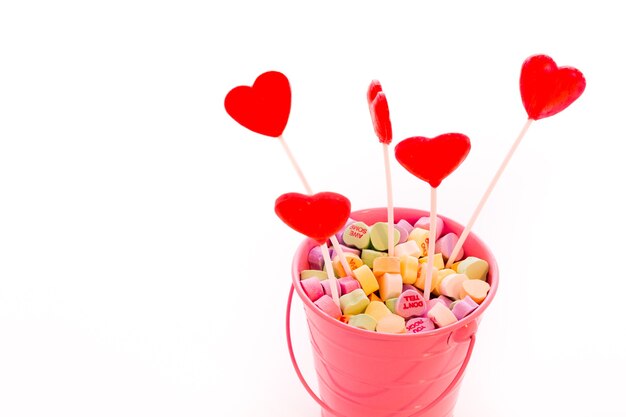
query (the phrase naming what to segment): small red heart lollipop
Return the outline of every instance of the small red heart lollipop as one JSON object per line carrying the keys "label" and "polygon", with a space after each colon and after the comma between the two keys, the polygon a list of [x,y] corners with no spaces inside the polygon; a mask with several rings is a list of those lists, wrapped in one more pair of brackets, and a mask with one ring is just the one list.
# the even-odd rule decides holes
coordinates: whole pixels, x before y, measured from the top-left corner
{"label": "small red heart lollipop", "polygon": [[392,140],[392,129],[390,120],[388,102],[380,84],[376,79],[370,85],[368,92],[368,100],[370,113],[374,128],[380,142],[389,145]]}
{"label": "small red heart lollipop", "polygon": [[443,179],[453,172],[464,160],[470,151],[471,145],[468,137],[459,133],[448,133],[433,138],[419,137],[414,137],[408,138],[398,143],[395,148],[395,156],[399,163],[412,174],[421,179],[427,182],[434,188],[438,187]]}
{"label": "small red heart lollipop", "polygon": [[257,77],[252,87],[246,86],[239,86],[232,89],[226,96],[224,103],[226,111],[232,118],[243,126],[257,133],[273,137],[281,136],[287,124],[290,112],[291,100],[291,92],[289,82],[286,76],[279,72],[271,71],[262,74]]}
{"label": "small red heart lollipop", "polygon": [[313,195],[308,195],[297,193],[287,193],[278,197],[275,203],[275,212],[280,219],[291,228],[313,239],[322,244],[330,237],[335,234],[344,226],[350,215],[351,205],[350,200],[341,194],[330,192],[321,192]]}
{"label": "small red heart lollipop", "polygon": [[583,92],[586,86],[586,82],[582,73],[574,67],[558,67],[551,57],[544,55],[535,55],[526,59],[522,66],[520,78],[520,89],[523,104],[530,119],[536,120],[552,116],[562,111],[575,101]]}

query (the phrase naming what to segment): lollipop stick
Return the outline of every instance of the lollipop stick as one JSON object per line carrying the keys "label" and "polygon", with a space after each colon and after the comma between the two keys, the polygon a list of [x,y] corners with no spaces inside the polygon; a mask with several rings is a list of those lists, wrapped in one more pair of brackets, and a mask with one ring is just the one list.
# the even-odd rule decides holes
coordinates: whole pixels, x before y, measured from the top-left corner
{"label": "lollipop stick", "polygon": [[320,244],[320,246],[324,260],[327,274],[328,278],[330,282],[331,294],[333,300],[337,306],[339,306],[338,283],[336,278],[334,274],[333,268],[328,249],[326,243]]}
{"label": "lollipop stick", "polygon": [[392,191],[391,179],[390,164],[389,159],[388,144],[383,143],[383,149],[385,168],[386,179],[387,199],[387,210],[388,232],[388,256],[394,256],[394,239],[395,235]]}
{"label": "lollipop stick", "polygon": [[493,190],[496,184],[527,131],[533,120],[529,118],[524,125],[517,138],[510,149],[481,199],[470,219],[465,227],[446,264],[446,268],[450,268],[458,254],[464,243],[488,198]]}
{"label": "lollipop stick", "polygon": [[428,250],[428,259],[426,267],[426,277],[424,289],[424,299],[429,300],[430,296],[434,262],[435,243],[436,235],[436,224],[437,212],[436,213],[437,198],[436,187],[431,187],[431,199],[430,218]]}
{"label": "lollipop stick", "polygon": [[302,171],[299,165],[293,156],[282,135],[281,134],[278,138],[297,173],[305,188],[305,189],[310,196],[313,192]]}
{"label": "lollipop stick", "polygon": [[[295,159],[282,135],[278,137],[278,138],[282,145],[298,176],[303,184],[305,189],[309,195],[314,194],[302,171],[299,165]],[[341,263],[347,275],[352,276],[352,271],[339,244],[338,239],[334,236],[331,237],[331,242],[333,246],[339,257]]]}
{"label": "lollipop stick", "polygon": [[340,262],[347,276],[353,276],[353,273],[351,268],[346,258],[338,240],[336,236],[334,235],[330,237],[331,242],[334,249],[337,253],[339,257]]}

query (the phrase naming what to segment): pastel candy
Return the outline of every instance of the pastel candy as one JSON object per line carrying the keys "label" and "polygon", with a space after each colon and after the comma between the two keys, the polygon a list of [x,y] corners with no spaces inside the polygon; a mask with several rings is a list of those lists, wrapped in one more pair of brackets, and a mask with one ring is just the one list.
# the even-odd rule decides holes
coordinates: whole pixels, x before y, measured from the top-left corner
{"label": "pastel candy", "polygon": [[436,300],[442,303],[449,309],[453,301],[450,299],[442,295],[441,295],[437,297]]}
{"label": "pastel candy", "polygon": [[417,290],[417,288],[410,284],[407,284],[403,283],[402,288],[402,292],[404,292],[410,290]]}
{"label": "pastel candy", "polygon": [[443,327],[452,324],[458,320],[451,310],[444,306],[442,303],[436,302],[428,312],[427,317],[431,319],[437,327]]}
{"label": "pastel candy", "polygon": [[347,294],[361,287],[360,286],[359,281],[353,278],[349,277],[344,277],[337,280],[341,289],[341,293],[343,294]]}
{"label": "pastel candy", "polygon": [[307,296],[311,301],[315,301],[324,295],[324,291],[320,280],[314,277],[299,281],[300,282],[303,290]]}
{"label": "pastel candy", "polygon": [[396,306],[396,314],[402,317],[407,318],[419,316],[425,312],[427,308],[427,304],[423,296],[417,290],[408,290],[403,292],[398,298]]}
{"label": "pastel candy", "polygon": [[404,318],[395,314],[391,314],[382,318],[378,322],[376,328],[377,332],[385,333],[400,334],[406,332],[405,322]]}
{"label": "pastel candy", "polygon": [[388,300],[390,298],[394,298],[399,297],[402,292],[402,276],[399,274],[384,273],[378,280],[380,288],[379,291],[380,298],[384,301]]}
{"label": "pastel candy", "polygon": [[470,256],[460,262],[457,268],[457,273],[462,273],[468,276],[468,278],[473,279],[485,280],[489,269],[489,266],[487,262],[479,258]]}
{"label": "pastel candy", "polygon": [[419,263],[418,258],[411,256],[400,256],[400,274],[402,277],[403,283],[408,284],[414,284],[417,280],[419,268]]}
{"label": "pastel candy", "polygon": [[343,235],[343,240],[346,245],[355,247],[361,249],[367,248],[370,244],[370,235],[369,226],[363,222],[358,221],[351,224],[344,230]]}
{"label": "pastel candy", "polygon": [[435,330],[435,325],[431,319],[426,317],[417,317],[411,319],[406,322],[406,329],[408,333],[419,333],[424,331]]}
{"label": "pastel candy", "polygon": [[337,232],[335,236],[340,244],[345,244],[345,242],[343,240],[343,234],[346,228],[351,224],[355,222],[355,220],[349,218],[346,222],[346,223],[339,232]]}
{"label": "pastel candy", "polygon": [[[418,273],[418,277],[414,285],[419,289],[424,290],[427,273],[427,264],[423,263],[420,263],[420,268]],[[431,293],[434,288],[438,287],[440,281],[437,266],[433,264],[433,270],[431,284]]]}
{"label": "pastel candy", "polygon": [[[320,245],[315,245],[309,252],[308,256],[309,268],[312,269],[322,270],[324,267],[324,261]],[[334,252],[332,249],[329,249],[330,256],[332,260]]]}
{"label": "pastel candy", "polygon": [[328,278],[328,276],[326,272],[321,270],[302,270],[300,273],[300,279],[302,280],[314,277],[321,281],[329,279]]}
{"label": "pastel candy", "polygon": [[394,255],[398,257],[406,256],[410,256],[417,257],[421,256],[421,250],[417,244],[414,240],[409,240],[399,244],[395,246],[394,251]]}
{"label": "pastel candy", "polygon": [[353,270],[353,275],[355,279],[359,282],[362,289],[364,290],[365,294],[369,295],[373,293],[379,289],[379,284],[375,276],[371,270],[367,265],[363,265]]}
{"label": "pastel candy", "polygon": [[360,257],[361,255],[361,250],[353,247],[347,246],[343,244],[340,244],[339,246],[345,254],[346,253],[351,253],[355,255]]}
{"label": "pastel candy", "polygon": [[[333,281],[326,279],[328,280],[322,281],[321,280],[321,284],[325,294],[331,296],[332,296],[331,288],[332,282]],[[337,285],[338,292],[338,296],[340,296],[344,293],[341,292],[341,286]]]}
{"label": "pastel candy", "polygon": [[[414,225],[414,227],[423,229],[430,230],[430,215],[425,217],[420,217]],[[437,217],[435,221],[436,225],[435,237],[438,239],[443,231],[444,224],[441,218]]]}
{"label": "pastel candy", "polygon": [[421,228],[414,228],[410,233],[408,239],[416,242],[419,249],[420,247],[420,252],[419,256],[426,256],[428,252],[429,231]]}
{"label": "pastel candy", "polygon": [[[384,251],[388,250],[388,226],[387,222],[378,222],[370,227],[370,234],[371,246],[376,250],[380,251]],[[399,242],[400,234],[398,230],[394,228],[394,238],[393,242],[394,246]]]}
{"label": "pastel candy", "polygon": [[450,274],[443,279],[439,285],[439,293],[448,297],[455,299],[460,299],[460,292],[464,281],[468,280],[468,277],[464,274]]}
{"label": "pastel candy", "polygon": [[367,314],[374,318],[376,321],[380,321],[384,316],[392,314],[391,310],[386,306],[386,304],[380,301],[371,301],[365,310],[365,314]]}
{"label": "pastel candy", "polygon": [[371,269],[373,269],[373,263],[376,258],[383,256],[388,256],[387,252],[382,252],[369,249],[363,249],[361,252],[361,258],[365,265],[366,265]]}
{"label": "pastel candy", "polygon": [[396,274],[400,274],[401,270],[399,257],[391,257],[387,256],[385,257],[379,257],[374,260],[372,269],[374,274],[377,278],[381,276],[386,273]]}
{"label": "pastel candy", "polygon": [[460,320],[468,315],[478,307],[478,305],[471,297],[467,296],[461,300],[455,301],[451,306],[451,311],[459,321]]}
{"label": "pastel candy", "polygon": [[366,330],[373,331],[376,329],[377,321],[372,317],[366,314],[359,314],[351,316],[348,322],[348,325],[359,328]]}
{"label": "pastel candy", "polygon": [[406,242],[408,237],[409,231],[408,231],[405,229],[396,225],[394,225],[394,227],[399,234],[399,238],[397,243],[400,244]]}
{"label": "pastel candy", "polygon": [[[362,265],[363,265],[363,261],[357,255],[350,253],[344,253],[345,258],[351,270],[355,269]],[[344,269],[340,259],[337,254],[332,260],[333,269],[337,277],[344,277],[348,275]]]}
{"label": "pastel candy", "polygon": [[358,314],[363,313],[366,308],[370,302],[367,296],[363,290],[359,288],[355,290],[350,293],[342,295],[340,298],[340,306],[343,314],[350,314],[354,315]]}
{"label": "pastel candy", "polygon": [[[445,264],[441,253],[435,253],[433,259],[433,266],[439,270],[445,268]],[[421,258],[420,257],[419,262],[420,264],[425,265],[428,261],[428,256],[425,256]]]}
{"label": "pastel candy", "polygon": [[478,304],[482,303],[486,297],[490,289],[490,285],[486,282],[481,280],[475,279],[469,279],[463,283],[462,287],[460,291],[460,298],[464,298],[469,297]]}
{"label": "pastel candy", "polygon": [[451,269],[442,269],[437,272],[437,278],[433,280],[432,293],[437,296],[442,296],[439,292],[439,287],[442,280],[447,276],[455,273],[457,272]]}
{"label": "pastel candy", "polygon": [[[444,259],[447,261],[459,239],[457,235],[453,233],[448,233],[437,240],[435,244],[435,253],[441,253]],[[462,259],[464,252],[462,247],[459,252],[454,261]]]}
{"label": "pastel candy", "polygon": [[398,221],[395,226],[398,228],[400,228],[404,229],[407,233],[407,235],[413,230],[414,226],[404,219],[402,219]]}
{"label": "pastel candy", "polygon": [[329,295],[324,295],[314,302],[314,303],[318,308],[330,316],[334,318],[339,320],[343,314],[340,309]]}
{"label": "pastel candy", "polygon": [[389,310],[393,313],[396,313],[396,308],[398,299],[396,296],[395,298],[391,298],[387,300],[385,300],[385,304]]}

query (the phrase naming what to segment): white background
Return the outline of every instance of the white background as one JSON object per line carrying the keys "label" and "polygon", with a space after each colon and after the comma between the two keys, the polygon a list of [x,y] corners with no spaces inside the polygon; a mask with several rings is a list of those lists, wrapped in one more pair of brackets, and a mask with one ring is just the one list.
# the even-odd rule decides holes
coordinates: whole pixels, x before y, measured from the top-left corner
{"label": "white background", "polygon": [[[226,93],[236,85],[251,84],[262,71],[280,70],[290,78],[293,94],[292,113],[284,136],[314,189],[344,193],[356,209],[385,204],[381,148],[374,136],[364,94],[371,79],[379,79],[389,99],[395,143],[409,136],[461,132],[472,138],[472,150],[464,164],[439,187],[439,212],[465,223],[526,118],[517,89],[522,60],[536,52],[551,55],[559,65],[572,65],[584,72],[589,85],[581,98],[562,113],[533,124],[474,228],[496,254],[502,275],[499,293],[482,321],[475,352],[462,387],[456,416],[626,416],[623,399],[626,352],[624,312],[624,160],[625,28],[617,1],[448,1],[444,2],[296,1],[23,1],[0,2],[0,416],[319,416],[319,409],[300,385],[288,360],[283,325],[291,257],[302,237],[281,223],[272,211],[275,198],[286,191],[304,191],[278,141],[249,132],[228,117],[222,105]],[[428,207],[428,187],[391,161],[396,206]],[[294,320],[296,348],[305,373],[314,381],[305,320],[298,300]]]}

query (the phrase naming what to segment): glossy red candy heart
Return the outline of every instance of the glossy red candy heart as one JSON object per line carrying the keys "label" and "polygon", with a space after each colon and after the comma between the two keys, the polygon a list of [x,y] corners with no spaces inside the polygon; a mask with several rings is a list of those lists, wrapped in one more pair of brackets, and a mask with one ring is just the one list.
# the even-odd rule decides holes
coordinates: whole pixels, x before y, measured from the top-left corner
{"label": "glossy red candy heart", "polygon": [[291,102],[291,92],[289,82],[285,75],[276,71],[269,71],[257,77],[252,87],[246,86],[239,86],[232,89],[226,96],[224,103],[226,111],[232,118],[243,126],[257,133],[273,137],[279,137],[283,133],[289,118]]}
{"label": "glossy red candy heart", "polygon": [[470,151],[471,145],[468,137],[459,133],[448,133],[433,138],[419,137],[414,137],[408,138],[398,143],[395,148],[395,156],[399,163],[412,174],[421,179],[427,182],[433,187],[438,187],[443,179],[452,173],[464,160]]}
{"label": "glossy red candy heart", "polygon": [[551,57],[544,55],[536,55],[530,57],[523,63],[520,78],[520,89],[523,104],[530,119],[536,120],[552,116],[562,111],[580,97],[586,86],[586,82],[582,73],[574,67],[558,67]]}
{"label": "glossy red candy heart", "polygon": [[315,240],[321,244],[341,229],[348,220],[351,209],[351,204],[348,198],[340,194],[332,192],[322,192],[312,195],[308,195],[297,193],[286,193],[277,198],[275,205],[275,212],[280,219],[291,228]]}
{"label": "glossy red candy heart", "polygon": [[375,132],[378,137],[380,142],[386,144],[390,144],[392,140],[392,129],[390,120],[388,102],[380,84],[377,80],[373,80],[369,87],[367,96],[371,118]]}

